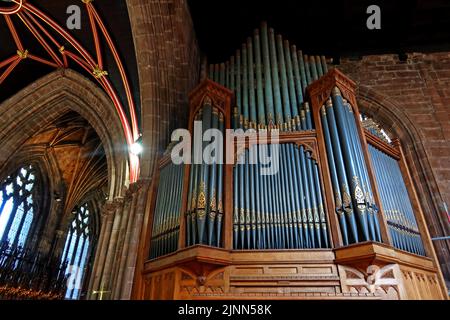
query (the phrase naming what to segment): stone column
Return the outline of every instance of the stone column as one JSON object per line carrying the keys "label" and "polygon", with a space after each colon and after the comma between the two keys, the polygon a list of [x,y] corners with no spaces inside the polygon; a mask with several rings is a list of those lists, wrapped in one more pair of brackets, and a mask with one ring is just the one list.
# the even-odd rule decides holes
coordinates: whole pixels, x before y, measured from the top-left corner
{"label": "stone column", "polygon": [[115,208],[115,204],[111,202],[104,205],[102,209],[101,216],[101,228],[100,232],[99,241],[96,250],[93,270],[89,284],[89,291],[87,295],[89,299],[97,299],[97,295],[92,292],[102,290],[100,283],[101,278],[106,257],[108,244],[113,223]]}
{"label": "stone column", "polygon": [[129,186],[131,187],[127,190],[126,194],[128,214],[127,216],[126,223],[124,223],[123,235],[123,241],[121,249],[118,253],[116,261],[117,261],[117,267],[114,280],[113,289],[113,299],[120,299],[121,295],[122,283],[124,276],[127,257],[129,256],[130,250],[130,239],[132,236],[132,230],[136,214],[136,203],[138,198],[140,186],[136,183]]}
{"label": "stone column", "polygon": [[112,226],[108,239],[107,243],[103,246],[102,250],[105,250],[105,257],[103,266],[103,270],[101,272],[101,277],[99,282],[100,286],[98,290],[102,291],[103,293],[102,297],[105,299],[111,299],[111,273],[115,262],[114,260],[116,247],[118,243],[118,239],[120,235],[120,224],[123,217],[123,212],[124,198],[118,198],[114,200],[114,216],[112,220]]}

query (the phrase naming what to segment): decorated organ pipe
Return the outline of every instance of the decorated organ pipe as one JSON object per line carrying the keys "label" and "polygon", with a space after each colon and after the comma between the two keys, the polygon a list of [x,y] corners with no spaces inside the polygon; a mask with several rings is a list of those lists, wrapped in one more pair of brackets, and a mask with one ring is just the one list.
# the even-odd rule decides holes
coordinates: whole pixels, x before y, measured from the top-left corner
{"label": "decorated organ pipe", "polygon": [[397,159],[388,153],[373,145],[369,144],[368,147],[374,169],[376,180],[380,194],[388,229],[394,246],[402,250],[408,251],[415,254],[425,255],[425,252],[421,237],[415,217],[414,212],[402,174],[399,164],[400,159]]}
{"label": "decorated organ pipe", "polygon": [[[245,41],[228,61],[207,66],[207,78],[191,93],[190,126],[194,141],[197,135],[203,138],[192,146],[192,163],[186,165],[186,180],[178,166],[167,165],[161,169],[153,222],[151,242],[151,259],[176,250],[180,242],[184,246],[203,245],[238,250],[318,249],[369,241],[387,242],[387,231],[394,247],[417,254],[426,255],[406,186],[401,173],[397,158],[372,145],[367,145],[361,125],[355,99],[346,86],[347,79],[336,69],[329,70],[324,56],[307,55],[262,23],[261,28]],[[251,135],[241,148],[234,148],[231,153],[235,161],[231,164],[225,162],[229,155],[225,145],[211,130],[226,138],[225,130],[230,128]],[[279,134],[279,141],[260,141],[263,135]],[[180,234],[180,213],[183,207],[183,215]],[[178,233],[185,237],[179,242]],[[367,128],[372,135],[378,132]],[[275,164],[275,170],[267,169]]]}
{"label": "decorated organ pipe", "polygon": [[362,142],[359,137],[355,116],[351,105],[342,97],[339,89],[334,87],[330,98],[326,99],[326,105],[321,107],[321,118],[331,177],[335,197],[336,211],[339,217],[341,232],[344,244],[354,243],[362,241],[381,241],[381,236],[378,213],[378,208],[375,203],[371,184],[362,149]]}
{"label": "decorated organ pipe", "polygon": [[150,250],[150,259],[152,259],[168,254],[177,250],[178,246],[179,230],[180,224],[179,224],[181,205],[182,191],[183,173],[184,167],[181,165],[176,165],[170,162],[163,167],[160,172],[160,182],[158,186],[156,202],[153,217],[153,223]]}
{"label": "decorated organ pipe", "polygon": [[[234,184],[234,192],[233,243],[234,249],[290,249],[323,248],[329,247],[328,230],[323,200],[323,188],[320,181],[318,165],[311,152],[302,145],[294,143],[284,143],[277,146],[271,145],[257,144],[245,150],[238,156],[240,160],[234,168],[234,175],[237,179]],[[261,161],[257,161],[258,156],[265,157],[279,157],[279,167],[274,174],[263,174]]]}
{"label": "decorated organ pipe", "polygon": [[282,35],[276,35],[273,29],[269,29],[264,22],[259,30],[255,30],[253,37],[248,39],[225,64],[210,64],[209,69],[209,78],[217,82],[235,92],[236,102],[233,119],[234,127],[248,129],[248,128],[261,129],[268,127],[277,128],[281,131],[298,131],[306,129],[306,124],[302,127],[302,117],[309,129],[313,129],[312,117],[309,105],[304,99],[307,86],[325,74],[328,69],[325,56],[305,55],[287,40],[283,40]]}
{"label": "decorated organ pipe", "polygon": [[[208,143],[205,139],[202,139],[202,144],[199,150],[195,142],[192,147],[193,161],[190,167],[190,173],[187,193],[188,195],[185,215],[186,237],[186,245],[190,246],[198,244],[202,244],[210,246],[222,246],[222,232],[224,212],[224,194],[223,190],[224,178],[224,170],[223,166],[224,160],[223,146],[222,141],[212,130],[219,131],[221,136],[225,135],[224,115],[213,103],[210,97],[206,96],[202,102],[201,106],[193,118],[195,122],[199,124],[198,129],[194,125],[194,133],[204,137],[208,136],[212,143]],[[225,64],[224,66],[213,68],[213,72],[217,81],[225,81]]]}

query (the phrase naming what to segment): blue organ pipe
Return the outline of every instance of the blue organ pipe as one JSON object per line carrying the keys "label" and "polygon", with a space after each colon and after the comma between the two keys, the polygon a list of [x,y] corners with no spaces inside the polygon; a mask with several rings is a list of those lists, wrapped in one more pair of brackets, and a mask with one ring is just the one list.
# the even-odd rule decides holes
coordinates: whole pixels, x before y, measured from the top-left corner
{"label": "blue organ pipe", "polygon": [[[237,93],[237,91],[235,85],[235,77],[236,79],[235,72],[235,57],[231,55],[230,62],[230,87],[229,87],[232,91]],[[236,106],[234,106],[233,115],[233,122],[232,124],[234,128],[238,128],[239,126],[239,115],[237,105],[237,99],[236,101]]]}
{"label": "blue organ pipe", "polygon": [[243,108],[243,120],[244,128],[246,129],[248,128],[249,120],[249,101],[248,80],[248,54],[246,44],[243,44],[242,47],[242,93],[243,102],[242,100]]}
{"label": "blue organ pipe", "polygon": [[267,26],[264,22],[261,29],[261,40],[263,60],[264,74],[264,87],[267,89],[264,90],[266,111],[267,125],[272,126],[276,124],[275,113],[273,95],[272,90],[267,90],[268,88],[272,88],[272,77],[269,44]]}
{"label": "blue organ pipe", "polygon": [[173,227],[175,230],[171,233],[173,233],[172,240],[172,246],[171,251],[176,251],[178,247],[179,231],[180,226],[179,223],[179,218],[181,207],[182,190],[183,180],[184,167],[181,165],[176,165],[177,171],[177,197],[175,203],[175,205]]}
{"label": "blue organ pipe", "polygon": [[277,35],[276,38],[277,48],[277,52],[279,67],[280,82],[282,95],[283,107],[284,121],[285,129],[290,131],[292,115],[291,110],[290,99],[289,94],[287,73],[285,59],[283,41],[281,35]]}
{"label": "blue organ pipe", "polygon": [[331,99],[328,99],[326,105],[326,115],[328,123],[328,127],[330,130],[330,134],[335,160],[337,175],[341,191],[343,208],[346,213],[347,223],[350,227],[350,235],[352,236],[353,242],[359,242],[357,225],[356,224],[356,220],[354,216],[353,207],[350,196],[349,185],[347,179],[343,155],[342,153],[341,146],[340,137],[338,132],[335,118],[333,105]]}
{"label": "blue organ pipe", "polygon": [[279,80],[279,73],[275,38],[273,29],[269,29],[269,42],[271,70],[272,77],[272,81],[273,87],[272,85],[273,94],[275,105],[275,121],[277,126],[282,130],[282,125],[284,122],[282,106],[281,95]]}
{"label": "blue organ pipe", "polygon": [[310,85],[313,81],[313,79],[311,73],[311,68],[310,63],[309,56],[305,54],[304,57],[304,62],[305,66],[306,76],[307,85]]}
{"label": "blue organ pipe", "polygon": [[287,163],[286,156],[286,144],[280,144],[281,153],[282,175],[282,193],[284,194],[285,208],[285,222],[286,238],[286,242],[284,248],[291,248],[293,241],[293,228],[292,209],[290,193],[289,189],[288,176],[290,176],[291,172],[289,172],[289,167]]}
{"label": "blue organ pipe", "polygon": [[314,174],[312,166],[313,165],[313,161],[311,157],[311,153],[306,151],[305,156],[305,162],[307,170],[306,174],[308,179],[311,207],[312,216],[314,224],[315,232],[315,238],[317,241],[317,247],[321,247],[322,245],[320,220],[318,210],[318,205],[316,197],[317,197],[315,190],[314,181]]}
{"label": "blue organ pipe", "polygon": [[[160,256],[164,254],[164,242],[163,238],[165,235],[165,231],[167,223],[167,216],[169,205],[169,198],[167,194],[166,195],[166,190],[164,190],[165,195],[162,209],[161,214],[161,218],[160,227],[159,231],[158,236],[157,255]],[[168,185],[172,185],[172,181],[171,166],[166,166]]]}
{"label": "blue organ pipe", "polygon": [[368,202],[369,212],[369,216],[372,220],[372,227],[374,233],[373,240],[377,241],[381,241],[381,234],[378,216],[378,208],[375,203],[374,198],[373,191],[368,172],[366,164],[365,166],[364,155],[362,149],[362,142],[360,139],[357,128],[356,123],[355,115],[352,108],[350,104],[346,103],[346,113],[351,135],[350,135],[354,140],[353,144],[355,148],[355,153],[357,160],[359,160],[360,169],[362,176],[363,183],[366,189],[367,194],[366,199]]}
{"label": "blue organ pipe", "polygon": [[[217,171],[217,165],[218,164],[214,163],[207,166],[209,170],[209,175],[208,198],[208,202],[206,208],[207,219],[208,223],[207,224],[208,228],[207,233],[207,243],[210,247],[213,245],[213,239],[214,227],[217,214],[217,203],[218,199],[216,197],[217,187],[216,189],[217,177],[216,179]],[[211,125],[210,128],[217,129],[219,128],[219,113],[218,109],[214,107],[212,113]]]}
{"label": "blue organ pipe", "polygon": [[[278,217],[278,224],[280,232],[280,236],[278,246],[279,250],[283,248],[286,240],[287,233],[285,228],[285,224],[284,215],[286,211],[284,195],[282,188],[283,187],[281,177],[282,179],[282,166],[280,160],[280,167],[278,173],[275,175],[276,187],[278,199],[277,215]],[[279,147],[279,155],[281,161],[281,147]]]}
{"label": "blue organ pipe", "polygon": [[320,177],[319,172],[318,165],[315,161],[314,166],[314,173],[315,179],[314,179],[317,198],[318,204],[318,208],[321,225],[322,235],[323,239],[324,247],[329,247],[328,234],[327,227],[326,214],[325,216],[324,204],[321,185],[320,181]]}
{"label": "blue organ pipe", "polygon": [[400,248],[400,242],[398,238],[398,234],[396,228],[392,225],[393,219],[391,214],[392,208],[390,201],[388,201],[387,189],[385,185],[384,171],[381,165],[381,161],[380,156],[377,149],[369,145],[369,150],[371,154],[373,161],[376,176],[381,198],[386,216],[387,220],[388,228],[391,235],[392,240],[395,247]]}
{"label": "blue organ pipe", "polygon": [[[208,201],[208,189],[209,167],[203,160],[200,166],[200,177],[198,190],[196,215],[197,221],[197,231],[198,239],[197,243],[201,244],[205,244],[206,220]],[[209,101],[205,101],[202,110],[202,134],[211,127],[212,113],[212,107]],[[203,141],[202,150],[204,150],[207,145],[207,141]]]}
{"label": "blue organ pipe", "polygon": [[314,56],[310,56],[309,59],[310,60],[309,63],[311,69],[311,73],[312,81],[314,81],[318,80],[318,72],[316,66],[316,62]]}
{"label": "blue organ pipe", "polygon": [[298,112],[296,120],[295,118],[297,129],[297,130],[301,130],[300,115],[301,105],[303,102],[303,95],[302,82],[297,55],[297,50],[295,46],[291,46],[291,55],[292,59],[294,76],[296,93],[297,97],[297,104]]}
{"label": "blue organ pipe", "polygon": [[318,77],[319,78],[324,75],[324,72],[322,67],[321,60],[320,56],[315,56],[316,66]]}
{"label": "blue organ pipe", "polygon": [[307,102],[305,102],[304,105],[306,121],[306,129],[309,130],[313,130],[312,115],[310,109],[309,103]]}
{"label": "blue organ pipe", "polygon": [[[279,192],[273,192],[273,205],[274,217],[274,221],[276,232],[275,241],[276,239],[276,244],[275,248],[280,248],[282,247],[283,237],[283,232],[284,234],[281,224],[281,219],[280,210],[282,209],[280,195],[279,197]],[[271,176],[272,182],[272,190],[279,190],[279,172]],[[270,149],[271,153],[272,158],[273,157],[274,149],[273,145],[272,144]]]}
{"label": "blue organ pipe", "polygon": [[306,94],[306,89],[308,85],[308,78],[306,72],[306,68],[302,51],[300,49],[297,54],[299,63],[301,80],[302,84],[303,92],[303,94]]}
{"label": "blue organ pipe", "polygon": [[348,139],[348,144],[349,158],[353,159],[354,163],[355,176],[359,177],[360,186],[362,193],[362,200],[364,204],[364,214],[362,217],[364,220],[364,224],[368,226],[368,238],[365,240],[376,240],[375,227],[372,210],[370,210],[370,205],[369,201],[370,197],[367,183],[363,172],[365,164],[363,163],[364,159],[361,154],[358,154],[357,147],[360,143],[358,136],[358,132],[352,130],[351,124],[351,120],[348,116],[353,117],[353,113],[349,115],[348,108],[350,106],[343,101],[342,107],[341,111],[343,120],[343,131]]}
{"label": "blue organ pipe", "polygon": [[307,176],[307,169],[306,162],[307,160],[305,156],[305,151],[303,146],[300,146],[300,162],[302,175],[304,183],[304,191],[306,208],[306,212],[309,229],[311,246],[313,249],[316,245],[315,238],[314,221],[312,209],[312,205],[311,201],[309,180]]}
{"label": "blue organ pipe", "polygon": [[298,205],[298,201],[296,192],[294,186],[295,170],[292,164],[292,156],[293,156],[291,151],[293,147],[291,142],[285,146],[285,160],[287,164],[288,172],[288,182],[289,192],[288,196],[291,201],[291,212],[290,217],[292,225],[293,240],[291,243],[291,248],[298,248],[300,240],[299,233],[297,215],[298,209],[299,211]]}
{"label": "blue organ pipe", "polygon": [[[256,189],[255,193],[256,195],[256,208],[257,230],[257,244],[256,248],[261,249],[263,248],[263,240],[265,231],[264,218],[264,211],[263,196],[264,196],[261,178],[260,177],[260,166],[259,161],[255,165],[255,183]],[[259,146],[255,145],[256,159],[259,160]]]}
{"label": "blue organ pipe", "polygon": [[300,112],[301,126],[302,130],[308,130],[307,127],[306,114],[304,109],[303,108]]}
{"label": "blue organ pipe", "polygon": [[[218,151],[218,156],[219,162],[217,165],[217,214],[216,229],[215,233],[216,237],[216,246],[221,247],[222,224],[224,212],[223,209],[224,198],[223,197],[223,170],[224,156],[223,149]],[[219,129],[223,136],[225,133],[224,114],[219,111]]]}
{"label": "blue organ pipe", "polygon": [[302,219],[301,213],[302,209],[299,198],[303,196],[303,194],[300,194],[299,187],[298,185],[300,181],[299,177],[299,173],[295,164],[295,158],[296,160],[295,152],[295,148],[293,144],[289,144],[288,153],[288,159],[290,162],[292,173],[293,173],[292,178],[292,196],[295,202],[295,209],[294,213],[295,219],[294,225],[297,231],[298,237],[298,241],[296,241],[296,248],[304,248],[304,239]]}
{"label": "blue organ pipe", "polygon": [[[272,187],[271,180],[272,175],[267,175],[263,177],[265,184],[265,190],[267,206],[266,222],[269,225],[267,246],[270,248],[275,248],[275,236],[276,232],[274,222],[273,199],[272,194],[273,196],[273,191]],[[269,156],[269,151],[270,145],[266,145],[263,150],[263,154],[265,158]]]}
{"label": "blue organ pipe", "polygon": [[241,70],[241,57],[240,52],[241,51],[237,50],[236,55],[236,87],[235,91],[236,95],[236,103],[238,111],[237,117],[239,118],[238,125],[237,124],[236,128],[243,128],[243,120],[242,116],[243,112],[242,105],[243,105],[242,98],[241,76],[242,71]]}
{"label": "blue organ pipe", "polygon": [[294,70],[289,43],[286,39],[284,42],[284,47],[288,82],[289,92],[289,96],[292,114],[292,118],[291,122],[292,130],[299,130],[302,128],[297,127],[297,122],[299,114],[299,106],[297,102],[296,91],[296,87],[294,75]]}
{"label": "blue organ pipe", "polygon": [[256,129],[258,121],[257,114],[257,109],[255,91],[255,81],[254,76],[255,72],[254,67],[254,58],[253,49],[252,38],[248,37],[247,42],[248,66],[248,82],[250,113],[250,121],[251,125],[249,127]]}
{"label": "blue organ pipe", "polygon": [[332,95],[337,127],[341,141],[345,166],[346,168],[347,176],[349,180],[351,179],[350,187],[352,198],[353,199],[362,234],[365,241],[370,240],[367,222],[366,207],[364,196],[360,183],[360,177],[357,176],[355,160],[351,155],[351,143],[345,129],[346,125],[344,115],[342,96],[340,94],[339,90],[336,86],[333,90]]}
{"label": "blue organ pipe", "polygon": [[304,179],[303,172],[301,162],[301,153],[303,152],[300,147],[295,146],[294,151],[295,151],[294,156],[297,169],[298,177],[298,183],[300,199],[301,213],[302,220],[303,224],[304,237],[305,243],[305,248],[311,248],[310,234],[309,229],[307,213],[306,193],[304,187],[307,181]]}
{"label": "blue organ pipe", "polygon": [[343,205],[338,176],[336,168],[336,164],[331,140],[330,131],[328,126],[327,117],[325,106],[322,106],[321,111],[322,128],[324,136],[327,153],[328,162],[335,199],[335,203],[336,207],[335,210],[338,215],[339,219],[341,233],[343,240],[345,246],[349,244],[348,235],[347,223],[345,218]]}
{"label": "blue organ pipe", "polygon": [[408,215],[408,208],[405,206],[409,199],[405,199],[403,196],[401,184],[400,182],[404,180],[399,176],[395,166],[396,162],[392,161],[387,161],[388,170],[394,175],[392,183],[395,190],[396,190],[395,197],[397,204],[398,211],[400,222],[400,224],[404,227],[403,232],[407,241],[408,252],[409,251],[413,253],[418,253],[418,252],[409,230],[413,230],[410,226],[410,221]]}
{"label": "blue organ pipe", "polygon": [[258,30],[255,30],[254,35],[255,60],[256,82],[257,99],[258,111],[258,121],[261,127],[265,127],[266,123],[265,109],[264,102],[264,91],[262,73],[263,68],[261,56],[261,48],[259,32]]}
{"label": "blue organ pipe", "polygon": [[238,165],[239,169],[239,188],[240,204],[239,219],[240,241],[240,248],[244,250],[245,244],[245,216],[246,205],[245,198],[245,193],[246,191],[244,187],[245,185],[245,152],[243,152],[240,156],[240,164]]}
{"label": "blue organ pipe", "polygon": [[158,228],[160,224],[160,213],[162,205],[163,192],[162,191],[164,187],[166,182],[165,177],[165,172],[161,169],[160,176],[160,182],[158,186],[157,197],[156,202],[153,219],[152,231],[152,235],[151,248],[150,257],[151,259],[155,258],[156,246],[156,238],[158,234]]}
{"label": "blue organ pipe", "polygon": [[252,145],[249,149],[249,177],[250,183],[249,187],[250,191],[249,197],[250,195],[251,213],[251,248],[256,248],[256,237],[257,230],[256,222],[257,224],[256,213],[257,208],[256,205],[257,204],[256,197],[256,184],[255,177],[256,175],[254,161],[254,150]]}

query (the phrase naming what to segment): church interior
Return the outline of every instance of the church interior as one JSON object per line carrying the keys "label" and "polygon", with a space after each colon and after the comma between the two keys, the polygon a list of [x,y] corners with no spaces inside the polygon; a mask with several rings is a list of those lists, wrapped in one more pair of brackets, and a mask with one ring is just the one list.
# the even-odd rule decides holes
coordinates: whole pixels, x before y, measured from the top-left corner
{"label": "church interior", "polygon": [[[448,300],[450,287],[450,3],[439,0],[393,1],[336,1],[76,0],[0,0],[0,300]],[[173,138],[180,129],[193,136],[200,134],[200,160],[177,163],[174,158],[180,140]],[[276,161],[278,169],[266,175],[263,158]],[[224,147],[219,138],[231,136],[232,149]],[[185,149],[194,159],[198,150],[195,144]],[[204,154],[213,145],[212,162]]]}

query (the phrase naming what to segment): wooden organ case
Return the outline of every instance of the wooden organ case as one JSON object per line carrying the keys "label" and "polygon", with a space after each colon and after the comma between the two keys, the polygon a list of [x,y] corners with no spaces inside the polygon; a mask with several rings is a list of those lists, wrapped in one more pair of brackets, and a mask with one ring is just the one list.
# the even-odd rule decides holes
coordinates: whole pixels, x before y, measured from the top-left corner
{"label": "wooden organ case", "polygon": [[[212,128],[223,134],[224,139],[232,139],[234,149],[226,148],[214,154],[222,163],[207,163],[204,158],[192,164],[176,165],[172,163],[169,150],[161,159],[159,169],[153,180],[141,241],[133,293],[134,299],[446,299],[446,289],[415,190],[398,139],[387,143],[374,127],[363,127],[355,95],[356,84],[337,69],[329,70],[324,57],[305,55],[264,24],[228,62],[209,66],[208,75],[190,95],[189,131],[193,134],[204,134]],[[262,164],[250,161],[271,154],[278,154],[278,172],[267,175],[261,175]],[[254,129],[243,141],[235,141],[227,129]],[[202,141],[200,151],[209,143]]]}

